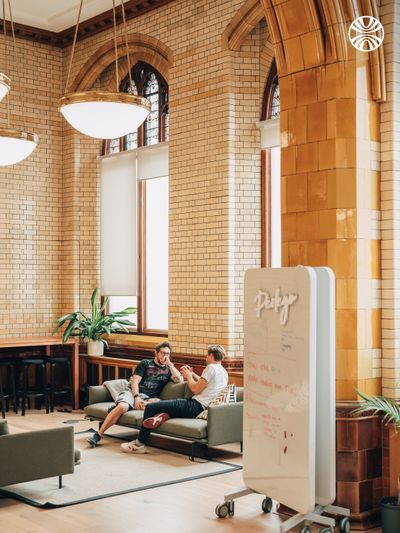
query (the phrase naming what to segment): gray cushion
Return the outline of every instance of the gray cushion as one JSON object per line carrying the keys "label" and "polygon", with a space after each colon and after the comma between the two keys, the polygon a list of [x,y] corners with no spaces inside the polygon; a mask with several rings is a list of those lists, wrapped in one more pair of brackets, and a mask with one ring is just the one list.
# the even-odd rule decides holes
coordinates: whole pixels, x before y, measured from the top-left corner
{"label": "gray cushion", "polygon": [[130,388],[129,387],[129,382],[125,379],[119,379],[115,380],[105,381],[103,384],[109,392],[113,400],[115,401],[120,393],[120,392],[125,391]]}
{"label": "gray cushion", "polygon": [[107,416],[109,408],[115,406],[116,405],[112,402],[100,402],[102,403],[97,403],[89,405],[84,408],[85,413],[90,416],[92,416],[96,418],[104,418]]}
{"label": "gray cushion", "polygon": [[163,400],[167,400],[180,398],[184,397],[186,385],[185,383],[174,383],[171,381],[164,386],[160,394],[160,399]]}
{"label": "gray cushion", "polygon": [[207,421],[198,419],[170,419],[161,426],[153,432],[163,434],[168,434],[172,436],[182,437],[186,437],[192,439],[207,439]]}
{"label": "gray cushion", "polygon": [[144,411],[142,410],[131,410],[126,413],[120,418],[118,423],[120,424],[127,425],[134,427],[140,427],[142,422]]}

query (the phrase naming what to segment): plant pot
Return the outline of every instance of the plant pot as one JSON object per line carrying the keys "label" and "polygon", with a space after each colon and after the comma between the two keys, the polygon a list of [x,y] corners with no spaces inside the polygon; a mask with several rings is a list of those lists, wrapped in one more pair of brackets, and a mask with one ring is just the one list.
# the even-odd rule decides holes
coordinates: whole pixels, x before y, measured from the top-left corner
{"label": "plant pot", "polygon": [[88,355],[93,356],[102,356],[104,353],[104,346],[103,342],[99,341],[89,340],[87,344],[87,351]]}
{"label": "plant pot", "polygon": [[381,511],[382,533],[400,533],[400,507],[397,503],[397,497],[387,497],[382,499],[380,507]]}

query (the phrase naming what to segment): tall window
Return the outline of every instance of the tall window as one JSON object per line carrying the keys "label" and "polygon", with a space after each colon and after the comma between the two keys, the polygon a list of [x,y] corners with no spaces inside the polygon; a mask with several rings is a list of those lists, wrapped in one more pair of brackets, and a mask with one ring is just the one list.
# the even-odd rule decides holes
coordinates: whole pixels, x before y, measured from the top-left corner
{"label": "tall window", "polygon": [[279,82],[275,62],[273,62],[265,89],[260,123],[262,144],[261,156],[262,186],[262,266],[277,267],[281,266],[281,199],[280,152],[279,129],[280,103]]}
{"label": "tall window", "polygon": [[[135,329],[138,333],[147,332],[163,333],[168,329],[168,176],[147,179],[148,175],[140,177],[138,183],[136,213],[137,211],[137,233],[138,267],[137,283],[138,295],[134,297],[109,295],[109,311],[117,311],[130,306],[137,308],[137,313],[130,318],[137,324]],[[159,72],[145,62],[138,62],[131,70],[132,85],[128,75],[121,84],[121,91],[146,97],[151,104],[151,112],[142,126],[122,138],[106,141],[103,146],[103,155],[127,151],[168,141],[169,136],[168,103],[168,85]]]}
{"label": "tall window", "polygon": [[121,90],[128,93],[146,97],[149,101],[151,105],[151,111],[145,122],[135,131],[120,139],[116,139],[105,141],[103,148],[103,154],[109,154],[167,141],[169,136],[168,103],[168,86],[166,82],[159,72],[145,62],[138,62],[132,69],[132,85],[130,85],[129,76],[121,83]]}

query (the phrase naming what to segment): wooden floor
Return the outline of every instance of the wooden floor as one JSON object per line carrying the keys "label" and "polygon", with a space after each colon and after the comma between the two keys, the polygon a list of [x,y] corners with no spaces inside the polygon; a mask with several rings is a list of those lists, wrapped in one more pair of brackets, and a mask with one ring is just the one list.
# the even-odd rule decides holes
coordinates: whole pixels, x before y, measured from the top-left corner
{"label": "wooden floor", "polygon": [[[222,475],[110,498],[59,509],[43,510],[9,499],[0,500],[0,533],[122,533],[126,532],[141,533],[203,533],[248,532],[279,533],[280,517],[274,513],[267,515],[261,512],[262,495],[248,495],[236,503],[235,516],[229,519],[218,519],[214,511],[216,504],[222,503],[224,494],[243,484],[241,471]],[[11,413],[7,418],[11,432],[48,428],[60,424],[64,420],[73,419],[75,414],[59,412],[47,415],[42,411],[30,411],[25,418]],[[241,457],[236,446],[230,446],[225,460],[240,463]],[[313,527],[313,532],[318,532],[321,527]],[[298,527],[293,531],[299,531]]]}

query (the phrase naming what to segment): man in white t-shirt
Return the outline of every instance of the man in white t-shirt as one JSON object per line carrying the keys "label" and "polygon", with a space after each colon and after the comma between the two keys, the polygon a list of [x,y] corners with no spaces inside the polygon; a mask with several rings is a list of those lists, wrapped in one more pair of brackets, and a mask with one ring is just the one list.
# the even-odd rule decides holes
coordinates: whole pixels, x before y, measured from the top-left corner
{"label": "man in white t-shirt", "polygon": [[170,418],[196,418],[202,411],[206,409],[211,402],[228,383],[228,375],[222,364],[225,354],[224,348],[220,345],[209,345],[207,351],[206,361],[207,365],[201,376],[196,375],[189,366],[183,366],[180,371],[194,395],[189,399],[163,400],[156,403],[147,404],[144,413],[142,425],[137,439],[129,443],[125,443],[121,445],[122,451],[133,453],[146,453],[146,446],[152,430],[158,427]]}

